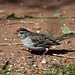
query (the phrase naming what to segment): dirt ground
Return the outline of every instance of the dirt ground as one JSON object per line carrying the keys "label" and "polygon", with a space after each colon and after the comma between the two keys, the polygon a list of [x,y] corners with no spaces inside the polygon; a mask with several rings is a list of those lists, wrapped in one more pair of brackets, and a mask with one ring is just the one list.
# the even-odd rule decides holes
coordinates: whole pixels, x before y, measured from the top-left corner
{"label": "dirt ground", "polygon": [[[10,63],[11,64],[16,66],[17,67],[24,66],[22,67],[29,66],[35,66],[39,68],[47,68],[51,67],[53,63],[60,63],[64,65],[75,65],[75,59],[71,59],[62,57],[54,56],[51,54],[56,54],[63,55],[71,57],[75,57],[75,38],[73,38],[71,39],[66,40],[59,42],[62,44],[59,46],[55,46],[47,53],[43,56],[42,55],[43,52],[29,52],[25,50],[22,50],[23,46],[25,49],[24,45],[10,45],[10,44],[7,46],[0,46],[0,64],[6,64],[4,63],[8,60]],[[74,16],[75,14],[75,0],[20,0],[0,0],[0,17],[4,17],[12,13],[14,13],[18,16],[22,16],[26,14],[26,15],[35,16],[51,16],[55,14],[56,13],[60,13],[64,16]],[[73,18],[67,18],[63,19],[23,19],[7,20],[0,20],[0,43],[21,43],[21,41],[14,33],[18,28],[22,27],[27,29],[31,31],[36,33],[38,31],[43,34],[49,35],[44,31],[47,29],[51,31],[54,35],[55,36],[59,36],[63,35],[61,28],[61,26],[65,25],[69,27],[71,30],[75,30],[75,19]],[[38,30],[36,26],[37,26],[42,29]],[[67,45],[66,41],[67,42],[70,41]]]}

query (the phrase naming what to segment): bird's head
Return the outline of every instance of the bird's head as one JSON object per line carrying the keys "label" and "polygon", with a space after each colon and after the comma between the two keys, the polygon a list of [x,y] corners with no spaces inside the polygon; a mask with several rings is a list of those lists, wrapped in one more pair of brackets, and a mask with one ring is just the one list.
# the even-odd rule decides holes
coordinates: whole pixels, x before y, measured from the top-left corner
{"label": "bird's head", "polygon": [[18,28],[20,29],[17,29],[16,33],[14,34],[16,34],[22,39],[26,38],[29,31],[27,29],[23,28]]}

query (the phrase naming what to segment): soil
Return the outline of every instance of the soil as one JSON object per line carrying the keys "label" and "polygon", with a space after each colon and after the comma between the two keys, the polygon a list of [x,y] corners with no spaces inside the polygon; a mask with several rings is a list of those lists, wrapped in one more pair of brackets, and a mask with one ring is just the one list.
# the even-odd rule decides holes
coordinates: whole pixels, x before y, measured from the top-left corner
{"label": "soil", "polygon": [[[19,67],[24,66],[22,67],[28,66],[33,67],[35,66],[39,68],[48,68],[52,66],[52,64],[59,63],[65,65],[75,65],[75,59],[71,59],[63,57],[54,56],[51,54],[65,55],[63,56],[75,57],[75,38],[70,39],[59,42],[62,44],[57,46],[53,46],[53,48],[44,55],[42,57],[42,53],[44,52],[33,52],[35,51],[30,52],[25,49],[22,49],[23,47],[25,48],[24,45],[10,45],[10,44],[7,46],[0,46],[0,64],[6,64],[4,63],[8,60],[10,63],[11,64],[17,66],[15,67]],[[33,16],[51,16],[55,14],[56,13],[60,13],[64,16],[74,16],[75,14],[75,0],[42,0],[10,0],[0,0],[0,17],[5,17],[10,14],[14,13],[18,16],[28,15]],[[75,19],[73,18],[56,19],[46,19],[41,18],[43,19],[21,19],[5,20],[0,20],[0,43],[21,43],[21,41],[14,33],[18,28],[22,27],[27,29],[31,31],[32,32],[39,32],[43,34],[50,35],[45,32],[46,30],[47,29],[52,32],[54,36],[62,36],[63,34],[61,28],[61,27],[65,25],[69,27],[70,29],[74,31],[75,29]],[[70,43],[67,43],[68,42]]]}

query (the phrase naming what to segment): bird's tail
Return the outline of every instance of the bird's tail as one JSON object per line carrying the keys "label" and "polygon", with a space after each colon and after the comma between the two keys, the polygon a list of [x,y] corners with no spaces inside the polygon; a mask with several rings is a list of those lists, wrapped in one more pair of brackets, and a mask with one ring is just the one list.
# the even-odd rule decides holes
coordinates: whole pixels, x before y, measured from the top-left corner
{"label": "bird's tail", "polygon": [[66,39],[75,38],[75,34],[74,36],[70,35],[71,36],[67,36],[55,37],[55,41],[58,42]]}

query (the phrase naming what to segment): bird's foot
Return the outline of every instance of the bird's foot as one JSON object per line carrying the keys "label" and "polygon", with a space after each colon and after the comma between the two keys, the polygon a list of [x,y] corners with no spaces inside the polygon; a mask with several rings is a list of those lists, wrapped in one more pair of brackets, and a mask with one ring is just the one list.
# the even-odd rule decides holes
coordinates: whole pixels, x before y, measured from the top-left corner
{"label": "bird's foot", "polygon": [[49,48],[46,48],[46,51],[41,55],[45,55],[49,50]]}
{"label": "bird's foot", "polygon": [[19,48],[22,50],[33,51],[25,47]]}

